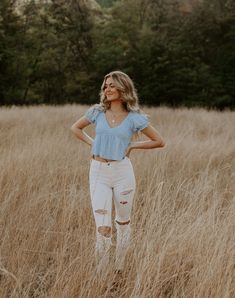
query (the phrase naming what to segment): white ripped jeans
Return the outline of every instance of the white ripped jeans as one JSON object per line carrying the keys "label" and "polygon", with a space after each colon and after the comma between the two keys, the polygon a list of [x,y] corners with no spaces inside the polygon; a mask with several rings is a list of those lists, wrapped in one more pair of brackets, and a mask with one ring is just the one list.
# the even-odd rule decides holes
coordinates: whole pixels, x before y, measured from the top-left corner
{"label": "white ripped jeans", "polygon": [[126,156],[122,161],[103,162],[91,159],[90,169],[89,173],[90,191],[93,212],[96,224],[96,256],[100,269],[107,267],[109,260],[109,252],[111,244],[112,230],[112,201],[114,201],[115,211],[115,224],[117,231],[116,256],[116,269],[119,270],[123,269],[125,257],[129,243],[131,230],[130,225],[130,217],[136,185],[134,171],[130,159]]}

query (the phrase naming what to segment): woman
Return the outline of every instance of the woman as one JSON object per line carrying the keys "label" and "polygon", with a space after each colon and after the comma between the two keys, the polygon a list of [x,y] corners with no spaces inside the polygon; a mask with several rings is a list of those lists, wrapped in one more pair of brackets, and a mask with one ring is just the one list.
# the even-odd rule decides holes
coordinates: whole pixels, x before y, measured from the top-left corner
{"label": "woman", "polygon": [[[116,215],[115,222],[117,233],[116,256],[115,268],[119,272],[124,268],[124,260],[127,250],[130,238],[130,218],[135,188],[135,178],[132,165],[129,157],[132,150],[137,149],[150,149],[163,147],[164,143],[160,135],[150,124],[146,115],[140,112],[137,94],[133,83],[128,75],[120,71],[113,71],[105,76],[101,87],[100,98],[100,104],[96,104],[86,111],[85,115],[72,125],[71,129],[78,138],[87,144],[92,147],[92,155],[89,176],[91,201],[96,225],[96,256],[101,271],[107,267],[109,259],[109,250],[111,245],[112,227],[111,215],[112,209],[112,199],[114,199],[115,211]],[[93,122],[96,126],[96,135],[94,140],[82,130]],[[132,136],[139,130],[150,139],[147,141],[131,142]]]}

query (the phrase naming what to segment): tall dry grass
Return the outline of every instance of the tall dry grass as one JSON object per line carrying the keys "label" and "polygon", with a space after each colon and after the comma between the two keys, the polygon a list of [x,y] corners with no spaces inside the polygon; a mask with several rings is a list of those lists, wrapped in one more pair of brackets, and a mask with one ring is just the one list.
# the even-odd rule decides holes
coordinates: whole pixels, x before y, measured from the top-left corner
{"label": "tall dry grass", "polygon": [[[235,176],[235,113],[230,111],[220,112],[195,109],[144,108],[151,118],[152,123],[159,131],[168,145],[162,149],[132,152],[131,158],[136,173],[137,187],[132,216],[132,241],[127,255],[126,266],[122,283],[115,292],[111,292],[111,285],[115,277],[113,273],[113,259],[108,269],[108,278],[103,282],[97,278],[94,268],[94,250],[95,226],[91,210],[88,188],[89,152],[90,148],[76,139],[68,128],[83,114],[87,107],[71,105],[61,107],[57,107],[1,108],[0,113],[0,233],[1,237],[0,252],[0,297],[143,297],[235,297],[235,200],[234,196]],[[86,129],[93,136],[93,127]]]}

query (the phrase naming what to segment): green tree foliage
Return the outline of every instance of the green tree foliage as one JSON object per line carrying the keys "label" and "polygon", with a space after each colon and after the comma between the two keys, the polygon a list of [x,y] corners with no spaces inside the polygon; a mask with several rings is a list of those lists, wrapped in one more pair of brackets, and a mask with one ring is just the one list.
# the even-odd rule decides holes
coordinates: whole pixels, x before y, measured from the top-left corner
{"label": "green tree foliage", "polygon": [[97,4],[98,3],[103,7],[111,7],[116,0],[97,0]]}
{"label": "green tree foliage", "polygon": [[20,14],[15,11],[15,1],[2,0],[0,4],[0,99],[2,104],[31,104],[46,103],[57,104],[69,102],[90,103],[97,102],[99,90],[104,75],[111,70],[118,69],[128,73],[134,80],[142,103],[149,105],[189,106],[199,106],[223,109],[227,107],[235,108],[235,53],[234,49],[235,5],[233,0],[205,0],[194,5],[191,12],[182,11],[180,1],[174,0],[115,0],[97,1],[103,9],[92,9],[93,5],[87,5],[89,1],[80,0],[60,1],[53,0],[49,2],[29,0],[23,7]]}
{"label": "green tree foliage", "polygon": [[11,104],[13,97],[15,104],[19,103],[19,100],[21,96],[21,90],[22,78],[24,75],[23,58],[21,54],[22,52],[22,41],[24,38],[24,34],[23,30],[22,21],[19,17],[15,12],[15,1],[2,0],[0,3],[0,99],[2,103],[7,104]]}
{"label": "green tree foliage", "polygon": [[[35,15],[32,19],[33,23],[28,26],[29,39],[32,38],[31,40],[35,47],[35,51],[33,55],[34,63],[31,63],[31,69],[29,79],[29,90],[28,98],[36,100],[36,102],[63,103],[67,100],[72,100],[83,95],[81,91],[89,80],[90,66],[89,52],[92,47],[92,40],[89,32],[92,28],[92,24],[89,18],[88,11],[81,1],[71,1],[68,3],[65,2],[58,4],[58,1],[52,1],[52,3],[47,5],[37,4],[36,7]],[[26,7],[25,16],[28,9],[30,18],[32,15],[32,3],[35,8],[33,1]]]}
{"label": "green tree foliage", "polygon": [[210,5],[206,3],[197,7],[188,15],[183,15],[172,2],[162,1],[136,0],[119,1],[113,8],[111,22],[104,24],[101,35],[96,34],[100,46],[96,53],[96,62],[99,68],[105,73],[114,68],[120,68],[129,73],[134,79],[138,87],[139,93],[143,103],[156,105],[165,104],[172,106],[184,105],[189,106],[199,106],[223,108],[227,106],[234,107],[234,88],[235,84],[234,69],[234,52],[232,48],[234,44],[234,7],[227,2],[227,10],[223,9],[218,5]]}

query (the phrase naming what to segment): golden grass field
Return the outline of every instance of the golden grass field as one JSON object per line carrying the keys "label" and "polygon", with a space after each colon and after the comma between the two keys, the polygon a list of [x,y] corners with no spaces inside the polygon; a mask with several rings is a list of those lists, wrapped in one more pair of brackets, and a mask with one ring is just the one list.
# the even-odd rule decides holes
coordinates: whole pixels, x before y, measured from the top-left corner
{"label": "golden grass field", "polygon": [[[111,285],[115,278],[112,259],[106,280],[102,281],[97,278],[94,265],[95,225],[90,204],[88,188],[88,179],[90,148],[75,138],[69,127],[86,111],[87,106],[67,105],[63,106],[48,106],[0,108],[0,233],[1,237],[0,252],[0,297],[45,297],[66,298],[83,297],[129,297],[133,298],[166,297],[235,297],[235,112],[228,111],[220,112],[201,109],[143,108],[150,116],[151,123],[160,133],[167,145],[161,149],[132,151],[131,156],[136,175],[137,187],[132,213],[132,241],[128,252],[123,280],[115,292],[111,291]],[[94,127],[90,126],[85,131],[94,136]],[[115,233],[114,231],[113,249],[115,248]]]}

